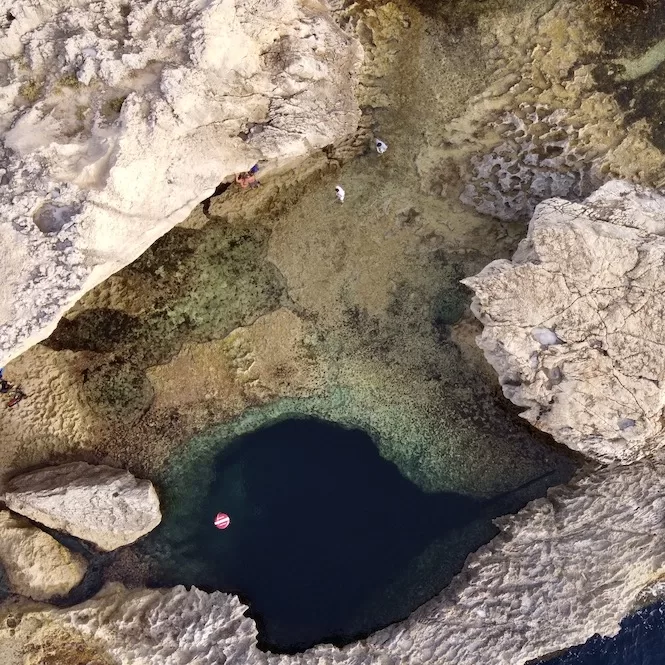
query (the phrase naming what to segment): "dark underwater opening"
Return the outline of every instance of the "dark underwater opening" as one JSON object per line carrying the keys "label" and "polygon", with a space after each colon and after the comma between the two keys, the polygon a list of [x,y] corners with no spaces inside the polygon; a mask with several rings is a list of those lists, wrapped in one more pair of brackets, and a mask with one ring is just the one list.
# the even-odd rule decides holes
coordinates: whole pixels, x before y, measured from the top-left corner
{"label": "dark underwater opening", "polygon": [[[510,492],[489,499],[469,497],[452,492],[426,493],[401,474],[397,466],[381,457],[375,443],[367,433],[312,418],[285,419],[238,438],[226,445],[214,460],[213,479],[203,500],[191,511],[174,511],[154,535],[153,545],[168,553],[168,562],[162,562],[159,584],[193,584],[207,591],[218,590],[236,594],[249,605],[249,613],[258,625],[260,649],[294,654],[321,642],[341,646],[404,618],[443,589],[462,566],[467,555],[498,533],[491,518],[515,510],[535,496],[541,495],[552,481],[549,472]],[[230,516],[230,525],[221,531],[213,524],[220,511]]]}

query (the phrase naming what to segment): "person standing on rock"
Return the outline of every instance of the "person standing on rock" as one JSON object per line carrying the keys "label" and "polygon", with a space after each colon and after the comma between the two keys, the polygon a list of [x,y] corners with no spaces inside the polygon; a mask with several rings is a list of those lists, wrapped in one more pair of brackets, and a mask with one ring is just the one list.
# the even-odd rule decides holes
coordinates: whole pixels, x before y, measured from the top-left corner
{"label": "person standing on rock", "polygon": [[[245,172],[237,175],[236,177],[236,181],[242,189],[252,188],[252,189],[257,187],[260,185],[253,172]],[[258,167],[255,169],[258,170]]]}
{"label": "person standing on rock", "polygon": [[345,198],[345,192],[343,188],[339,185],[338,184],[335,188],[336,196],[340,203],[343,203]]}
{"label": "person standing on rock", "polygon": [[11,383],[4,378],[4,368],[0,368],[0,393],[7,393],[14,387]]}

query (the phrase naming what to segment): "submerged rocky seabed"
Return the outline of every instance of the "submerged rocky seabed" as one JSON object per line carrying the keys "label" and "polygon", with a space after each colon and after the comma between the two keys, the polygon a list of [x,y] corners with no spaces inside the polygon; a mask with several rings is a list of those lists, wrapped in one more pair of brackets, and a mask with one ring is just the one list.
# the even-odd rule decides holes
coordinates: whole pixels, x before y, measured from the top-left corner
{"label": "submerged rocky seabed", "polygon": [[[239,117],[226,128],[242,151],[228,163],[231,171],[265,160],[261,188],[241,193],[234,184],[202,206],[132,263],[81,298],[47,341],[10,362],[6,374],[29,394],[16,408],[3,410],[0,467],[5,478],[27,467],[78,459],[124,467],[155,482],[164,502],[165,530],[198,510],[211,484],[213,459],[234,439],[288,416],[312,416],[369,432],[384,457],[423,492],[454,492],[480,501],[507,495],[506,513],[539,496],[515,515],[498,519],[499,535],[472,554],[446,589],[402,621],[342,648],[322,644],[296,656],[261,652],[255,624],[237,596],[191,588],[142,589],[161,574],[157,561],[171,554],[159,533],[104,560],[106,588],[92,599],[65,609],[28,603],[15,596],[3,604],[0,644],[6,663],[210,664],[222,662],[521,663],[581,643],[596,632],[611,634],[663,573],[663,473],[659,442],[660,384],[659,345],[657,282],[663,202],[657,194],[612,183],[584,203],[538,203],[555,195],[579,200],[613,177],[659,187],[664,163],[659,106],[643,112],[664,82],[657,49],[660,6],[646,1],[643,9],[594,0],[584,4],[561,0],[492,2],[332,3],[334,9],[278,2],[289,43],[264,54],[288,97],[284,71],[309,103],[325,73],[309,77],[331,47],[347,48],[348,58],[334,58],[336,86],[348,70],[350,86],[313,107],[304,139],[289,120],[283,127],[288,139],[281,147],[270,126],[281,117],[283,99],[264,116],[259,99],[248,126]],[[467,281],[478,294],[474,310],[485,325],[481,344],[499,375],[505,395],[528,409],[531,422],[595,461],[584,463],[527,427],[497,393],[496,378],[473,343],[481,329],[467,309],[471,294],[458,282],[480,272]],[[129,33],[154,11],[170,26],[169,2],[141,9],[127,4]],[[200,182],[183,167],[177,185],[207,195],[226,172]],[[274,39],[253,25],[253,3],[237,3],[243,24],[261,45]],[[197,73],[211,64],[206,31],[196,34],[209,53],[192,57]],[[322,146],[323,136],[333,144],[293,164],[305,141]],[[218,122],[191,109],[190,121],[203,127]],[[382,157],[370,149],[374,135],[390,143]],[[353,96],[363,111],[355,135],[345,125],[358,115]],[[340,182],[347,192],[343,206],[335,202],[333,187]],[[331,109],[341,112],[331,127],[318,124]],[[528,238],[512,256],[535,208]],[[332,43],[309,39],[320,26]],[[248,93],[239,79],[229,99]],[[145,158],[161,160],[145,143]],[[171,190],[160,180],[160,200]],[[143,211],[132,223],[148,225]],[[124,110],[114,129],[130,119]],[[314,43],[314,62],[304,55]],[[186,147],[194,156],[198,138]]]}

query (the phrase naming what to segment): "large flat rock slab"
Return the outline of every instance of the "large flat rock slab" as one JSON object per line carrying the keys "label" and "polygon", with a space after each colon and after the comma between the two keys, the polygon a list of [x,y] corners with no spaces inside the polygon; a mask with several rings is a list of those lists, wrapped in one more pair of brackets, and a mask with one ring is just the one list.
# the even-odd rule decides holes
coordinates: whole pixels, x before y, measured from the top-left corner
{"label": "large flat rock slab", "polygon": [[126,471],[102,465],[91,465],[82,461],[68,464],[44,468],[19,475],[8,482],[4,500],[10,509],[46,526],[93,543],[102,550],[112,550],[133,542],[156,527],[161,521],[159,502],[155,489],[150,481],[138,479]]}

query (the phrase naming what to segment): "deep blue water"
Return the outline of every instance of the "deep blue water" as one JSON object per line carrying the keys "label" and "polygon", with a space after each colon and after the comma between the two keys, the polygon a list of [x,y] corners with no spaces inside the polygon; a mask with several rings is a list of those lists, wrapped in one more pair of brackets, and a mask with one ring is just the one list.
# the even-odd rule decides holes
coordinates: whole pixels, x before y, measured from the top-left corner
{"label": "deep blue water", "polygon": [[[342,645],[403,618],[441,590],[462,567],[466,555],[497,534],[491,518],[517,508],[546,488],[546,475],[525,489],[493,499],[478,499],[449,492],[426,494],[402,475],[395,465],[381,457],[372,439],[364,432],[313,419],[287,419],[239,438],[224,448],[215,461],[214,479],[205,500],[186,515],[174,511],[156,537],[169,556],[161,583],[180,583],[237,593],[249,606],[259,628],[259,646],[273,651],[297,652],[323,641]],[[217,530],[212,522],[219,511],[229,514],[232,523],[227,530]]]}
{"label": "deep blue water", "polygon": [[665,603],[661,602],[650,606],[623,620],[621,631],[613,638],[593,637],[583,645],[571,649],[558,657],[545,661],[548,665],[665,665]]}

